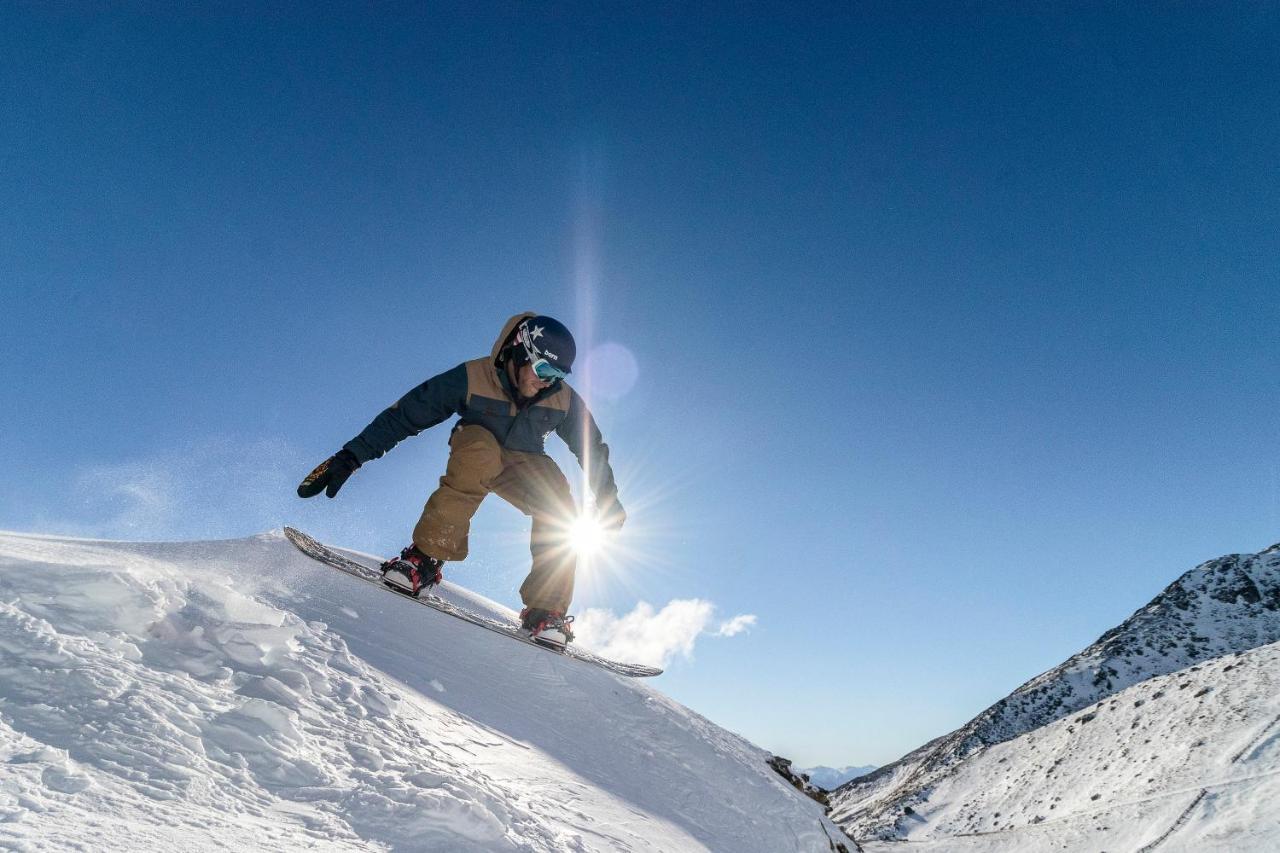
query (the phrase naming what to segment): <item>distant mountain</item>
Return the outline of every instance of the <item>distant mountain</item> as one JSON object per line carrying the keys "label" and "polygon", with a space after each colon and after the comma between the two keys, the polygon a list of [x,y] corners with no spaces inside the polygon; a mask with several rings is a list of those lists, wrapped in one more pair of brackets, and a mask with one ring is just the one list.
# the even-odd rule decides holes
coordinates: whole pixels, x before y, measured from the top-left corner
{"label": "distant mountain", "polygon": [[[1225,556],[1188,571],[1141,609],[1079,654],[1022,686],[959,729],[930,742],[893,763],[843,786],[832,795],[833,817],[855,839],[915,840],[922,830],[922,816],[939,808],[936,798],[940,790],[954,790],[953,783],[972,757],[976,761],[995,746],[1035,732],[1088,709],[1099,707],[1122,690],[1157,677],[1187,671],[1199,664],[1280,641],[1280,544],[1258,554]],[[1131,751],[1098,764],[1099,784],[1111,784],[1117,777],[1145,778]],[[1241,725],[1266,724],[1269,708],[1255,703],[1244,710]],[[1005,831],[1007,825],[981,824],[975,811],[963,825],[970,831]],[[1009,794],[1014,800],[994,809],[1007,817],[1032,789],[1024,787]],[[1188,734],[1186,743],[1168,744],[1184,751],[1197,741]],[[1064,762],[1084,759],[1071,751],[1059,756]],[[1177,702],[1203,698],[1184,694],[1177,690]],[[1218,661],[1213,671],[1229,671],[1229,664]],[[1026,763],[1024,755],[1009,770]],[[1058,728],[1073,728],[1070,720]],[[1224,693],[1220,684],[1209,687]]]}
{"label": "distant mountain", "polygon": [[851,780],[869,773],[876,769],[876,765],[868,765],[864,766],[849,766],[838,768],[819,766],[799,770],[798,772],[808,775],[810,783],[829,791],[833,790]]}

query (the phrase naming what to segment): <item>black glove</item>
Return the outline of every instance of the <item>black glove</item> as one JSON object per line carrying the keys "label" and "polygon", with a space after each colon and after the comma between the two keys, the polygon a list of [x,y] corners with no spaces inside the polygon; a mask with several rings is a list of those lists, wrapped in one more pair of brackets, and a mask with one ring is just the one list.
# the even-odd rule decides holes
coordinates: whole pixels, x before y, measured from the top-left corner
{"label": "black glove", "polygon": [[600,504],[597,509],[598,520],[602,527],[613,532],[619,532],[627,518],[626,513],[616,496]]}
{"label": "black glove", "polygon": [[302,481],[297,490],[299,497],[310,498],[324,490],[329,498],[333,498],[351,475],[360,467],[360,463],[351,451],[343,449],[320,464]]}

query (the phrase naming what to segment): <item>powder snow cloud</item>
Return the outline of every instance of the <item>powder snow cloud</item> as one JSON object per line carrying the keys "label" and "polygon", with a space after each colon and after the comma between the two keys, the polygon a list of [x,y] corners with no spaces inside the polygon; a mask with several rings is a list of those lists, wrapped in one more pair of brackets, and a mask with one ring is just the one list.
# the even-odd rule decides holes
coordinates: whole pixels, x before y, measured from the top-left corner
{"label": "powder snow cloud", "polygon": [[307,468],[297,451],[282,441],[204,437],[158,451],[146,457],[108,462],[83,468],[72,479],[65,503],[39,518],[39,527],[78,536],[139,539],[219,538],[250,534],[281,525],[282,520],[298,513],[295,482]]}

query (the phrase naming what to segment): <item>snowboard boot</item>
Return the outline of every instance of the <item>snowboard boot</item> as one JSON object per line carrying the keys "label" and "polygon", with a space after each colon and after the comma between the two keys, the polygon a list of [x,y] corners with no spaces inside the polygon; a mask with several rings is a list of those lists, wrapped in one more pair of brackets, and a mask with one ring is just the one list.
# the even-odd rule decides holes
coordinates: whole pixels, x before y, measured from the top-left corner
{"label": "snowboard boot", "polygon": [[526,607],[521,612],[521,630],[531,639],[545,646],[562,651],[574,638],[570,625],[573,620],[572,616],[564,616],[560,613],[539,608]]}
{"label": "snowboard boot", "polygon": [[380,566],[384,583],[393,589],[416,598],[424,591],[441,582],[443,562],[422,553],[413,544],[402,550],[400,556],[383,562]]}

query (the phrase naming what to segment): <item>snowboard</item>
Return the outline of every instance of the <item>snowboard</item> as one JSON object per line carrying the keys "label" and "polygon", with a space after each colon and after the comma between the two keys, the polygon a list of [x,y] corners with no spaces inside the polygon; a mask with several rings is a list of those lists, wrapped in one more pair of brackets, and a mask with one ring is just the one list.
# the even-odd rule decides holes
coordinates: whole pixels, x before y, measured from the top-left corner
{"label": "snowboard", "polygon": [[372,585],[408,602],[419,604],[471,624],[545,651],[589,663],[611,672],[628,677],[652,677],[662,673],[663,669],[637,664],[623,663],[604,658],[569,644],[563,650],[537,642],[524,634],[516,623],[492,618],[476,613],[430,593],[424,593],[417,598],[398,591],[383,583],[380,571],[336,551],[295,528],[285,526],[284,532],[289,541],[308,557]]}

